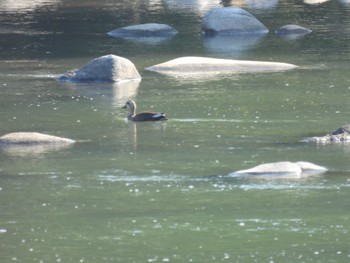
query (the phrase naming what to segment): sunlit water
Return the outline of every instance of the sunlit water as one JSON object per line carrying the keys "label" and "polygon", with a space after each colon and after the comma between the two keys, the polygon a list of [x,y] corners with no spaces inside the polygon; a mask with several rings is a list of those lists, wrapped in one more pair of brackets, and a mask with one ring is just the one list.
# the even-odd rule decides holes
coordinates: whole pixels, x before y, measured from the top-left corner
{"label": "sunlit water", "polygon": [[[316,145],[303,142],[306,137],[325,134],[349,122],[350,104],[349,60],[350,56],[350,7],[337,1],[312,4],[299,1],[236,1],[257,17],[271,30],[267,36],[259,39],[221,38],[205,38],[200,33],[201,16],[212,7],[236,5],[234,1],[142,1],[0,1],[0,110],[1,134],[16,131],[35,131],[76,139],[80,142],[70,147],[2,147],[0,153],[0,262],[317,262],[348,262],[350,257],[349,223],[350,167],[350,145]],[[300,65],[298,69],[286,72],[199,77],[189,76],[175,78],[144,70],[144,68],[174,58],[187,55],[285,62]],[[79,67],[95,57],[111,53],[126,57],[135,63],[142,76],[142,81],[116,84],[77,84],[57,83],[54,78],[68,70]],[[327,167],[330,171],[322,175],[292,180],[235,178],[226,177],[230,172],[264,163],[284,160],[312,162]],[[159,41],[139,41],[109,37],[106,33],[121,26],[149,22],[168,23],[180,32],[174,38]],[[166,123],[127,123],[126,112],[121,108],[129,97],[136,100],[140,110],[152,109],[166,112],[169,119]],[[272,33],[279,26],[294,23],[311,28],[313,32],[301,39],[289,40],[279,38]]]}

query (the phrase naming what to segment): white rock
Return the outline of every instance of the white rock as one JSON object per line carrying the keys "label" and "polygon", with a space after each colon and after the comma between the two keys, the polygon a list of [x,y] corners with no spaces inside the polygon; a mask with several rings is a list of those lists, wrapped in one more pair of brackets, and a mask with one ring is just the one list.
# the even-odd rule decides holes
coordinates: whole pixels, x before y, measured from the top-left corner
{"label": "white rock", "polygon": [[278,162],[272,163],[262,164],[252,168],[244,170],[240,170],[229,174],[229,176],[235,177],[246,176],[250,176],[273,177],[279,177],[283,178],[288,177],[298,178],[304,175],[318,174],[326,172],[327,168],[320,166],[316,165],[312,163],[300,161],[295,163],[287,161]]}
{"label": "white rock", "polygon": [[196,73],[202,73],[215,72],[219,74],[228,73],[237,73],[258,72],[262,72],[281,71],[294,69],[298,67],[298,66],[292,64],[277,62],[253,61],[240,60],[224,59],[213,58],[199,57],[181,57],[169,61],[146,68],[146,70],[159,72],[166,74],[179,74],[183,73],[187,74]]}
{"label": "white rock", "polygon": [[75,143],[75,141],[71,139],[60,137],[45,134],[34,132],[13,132],[15,133],[11,133],[1,136],[0,139],[0,144],[7,145],[23,145],[44,144],[70,144]]}
{"label": "white rock", "polygon": [[309,162],[300,161],[295,163],[302,169],[302,174],[309,174],[322,173],[327,171],[328,169],[326,167],[320,166],[317,165]]}

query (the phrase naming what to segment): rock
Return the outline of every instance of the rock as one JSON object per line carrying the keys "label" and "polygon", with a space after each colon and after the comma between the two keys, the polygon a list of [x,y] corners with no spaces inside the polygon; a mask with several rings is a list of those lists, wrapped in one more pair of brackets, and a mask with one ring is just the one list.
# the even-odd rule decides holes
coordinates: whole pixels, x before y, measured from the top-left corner
{"label": "rock", "polygon": [[226,0],[222,0],[221,2],[224,6],[228,6],[234,4],[231,2],[234,2],[235,6],[243,7],[248,9],[251,10],[271,10],[275,9],[278,5],[278,1],[280,0],[247,0],[239,1]]}
{"label": "rock", "polygon": [[283,178],[290,177],[299,177],[305,175],[318,174],[326,172],[327,168],[320,166],[307,162],[297,162],[295,163],[287,161],[282,161],[284,162],[279,162],[263,164],[257,166],[249,169],[237,171],[229,174],[229,176],[234,177],[249,176],[270,177],[274,177],[274,176]]}
{"label": "rock", "polygon": [[13,132],[15,133],[11,133],[1,136],[0,139],[0,145],[24,145],[45,144],[71,144],[75,143],[75,141],[71,139],[60,137],[45,134],[33,132]]}
{"label": "rock", "polygon": [[331,131],[331,135],[338,135],[343,134],[350,135],[350,124],[346,124],[348,125],[345,125],[332,132]]}
{"label": "rock", "polygon": [[223,34],[265,34],[269,32],[265,25],[264,25],[256,18],[251,14],[243,9],[234,7],[225,7],[221,8],[214,8],[210,10],[203,16],[201,26],[202,32],[208,35]]}
{"label": "rock", "polygon": [[179,75],[183,74],[187,75],[192,74],[201,74],[216,73],[218,74],[231,73],[262,72],[267,71],[280,71],[294,69],[298,67],[296,65],[284,63],[276,62],[248,61],[241,60],[221,59],[214,58],[196,57],[181,57],[169,61],[146,68],[146,70],[159,72],[161,73],[173,75]]}
{"label": "rock", "polygon": [[275,34],[279,36],[288,40],[293,40],[304,36],[307,34],[311,33],[312,31],[311,29],[299,26],[297,25],[289,24],[281,27],[276,30],[275,29]]}
{"label": "rock", "polygon": [[64,75],[58,78],[59,81],[68,82],[116,82],[125,80],[142,79],[134,64],[129,60],[125,58],[119,56],[113,55],[106,55],[101,57],[94,59],[81,68],[77,70],[70,70]]}
{"label": "rock", "polygon": [[328,169],[324,167],[320,166],[314,164],[309,162],[300,161],[295,163],[301,168],[303,176],[304,175],[313,174],[317,174],[326,172]]}
{"label": "rock", "polygon": [[142,24],[123,27],[109,32],[107,34],[114,37],[151,37],[158,36],[158,37],[162,36],[164,37],[176,35],[178,33],[177,30],[170,26],[165,24],[153,23],[148,23],[146,24]]}
{"label": "rock", "polygon": [[350,142],[350,124],[347,124],[330,133],[323,136],[321,136],[317,137],[317,136],[305,139],[306,142],[313,142],[326,144],[327,143],[343,143]]}
{"label": "rock", "polygon": [[289,25],[285,25],[276,30],[275,33],[279,35],[290,34],[307,34],[311,32],[312,32],[312,30],[304,27],[302,27],[298,25],[288,24]]}
{"label": "rock", "polygon": [[316,5],[324,3],[329,1],[331,0],[304,0],[304,3],[312,5]]}

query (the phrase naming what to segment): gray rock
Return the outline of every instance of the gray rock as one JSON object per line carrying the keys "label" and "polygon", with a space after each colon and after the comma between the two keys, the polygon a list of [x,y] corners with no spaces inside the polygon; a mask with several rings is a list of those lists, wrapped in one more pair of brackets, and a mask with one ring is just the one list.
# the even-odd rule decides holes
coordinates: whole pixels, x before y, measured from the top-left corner
{"label": "gray rock", "polygon": [[292,35],[296,37],[299,36],[303,36],[312,32],[312,30],[308,28],[302,27],[298,25],[290,24],[289,24],[281,27],[276,30],[275,33],[276,34],[280,36]]}
{"label": "gray rock", "polygon": [[248,12],[240,8],[230,7],[226,7],[222,8],[214,8],[210,10],[203,16],[201,26],[202,32],[208,35],[223,34],[266,34],[269,30],[256,18]]}
{"label": "gray rock", "polygon": [[101,57],[94,59],[81,68],[77,70],[71,70],[67,72],[62,76],[61,76],[56,80],[66,82],[116,82],[125,80],[138,79],[142,79],[134,64],[129,60],[123,57],[118,56],[114,55],[106,55]]}
{"label": "gray rock", "polygon": [[350,124],[347,124],[330,133],[323,136],[321,136],[317,137],[317,136],[305,139],[306,142],[313,142],[326,144],[327,143],[345,143],[350,142]]}
{"label": "gray rock", "polygon": [[0,145],[23,145],[44,144],[70,144],[75,143],[75,141],[71,139],[60,137],[45,134],[34,132],[14,132],[1,136],[0,139]]}
{"label": "gray rock", "polygon": [[229,176],[233,177],[250,176],[268,177],[293,178],[298,178],[302,176],[323,173],[327,171],[327,168],[320,166],[307,162],[297,162],[295,163],[287,161],[282,161],[284,162],[279,162],[263,164],[257,166],[249,169],[237,171],[229,174]]}
{"label": "gray rock", "polygon": [[165,24],[153,23],[149,23],[145,24],[142,24],[129,26],[116,29],[107,33],[109,35],[115,37],[153,37],[158,36],[158,37],[162,36],[166,37],[175,35],[178,33],[177,30],[170,26]]}
{"label": "gray rock", "polygon": [[343,134],[350,135],[350,124],[346,124],[348,125],[345,125],[332,132],[331,131],[331,135],[338,135]]}

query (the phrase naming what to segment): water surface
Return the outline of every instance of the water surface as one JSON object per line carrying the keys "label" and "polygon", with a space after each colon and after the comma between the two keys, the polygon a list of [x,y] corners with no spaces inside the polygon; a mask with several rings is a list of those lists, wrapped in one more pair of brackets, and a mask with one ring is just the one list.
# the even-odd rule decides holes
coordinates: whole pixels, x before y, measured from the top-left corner
{"label": "water surface", "polygon": [[[303,143],[305,137],[325,134],[348,123],[350,82],[349,78],[350,36],[349,6],[333,1],[313,5],[299,1],[262,1],[259,6],[253,1],[239,1],[239,5],[252,13],[270,29],[270,33],[261,39],[207,38],[200,34],[201,16],[211,8],[219,6],[235,6],[235,1],[137,1],[46,1],[0,1],[0,110],[1,134],[16,131],[35,131],[81,140],[77,145],[64,148],[2,148],[0,152],[0,262],[336,262],[348,262],[350,255],[349,230],[350,154],[349,145],[320,145]],[[231,75],[206,78],[174,78],[147,71],[143,68],[175,58],[186,55],[284,62],[299,65],[298,69],[286,72]],[[110,84],[77,84],[57,83],[54,78],[68,70],[78,68],[93,58],[110,53],[126,57],[133,61],[142,76],[142,82]],[[284,160],[312,162],[329,168],[329,173],[296,180],[263,180],[228,178],[230,172],[264,163]],[[159,42],[147,42],[113,38],[105,34],[118,27],[147,22],[168,23],[180,32],[175,37]],[[127,123],[126,112],[121,108],[129,97],[137,101],[139,110],[153,109],[166,112],[170,120],[165,123]],[[313,33],[296,40],[280,39],[272,33],[277,28],[290,22],[313,29]]]}

